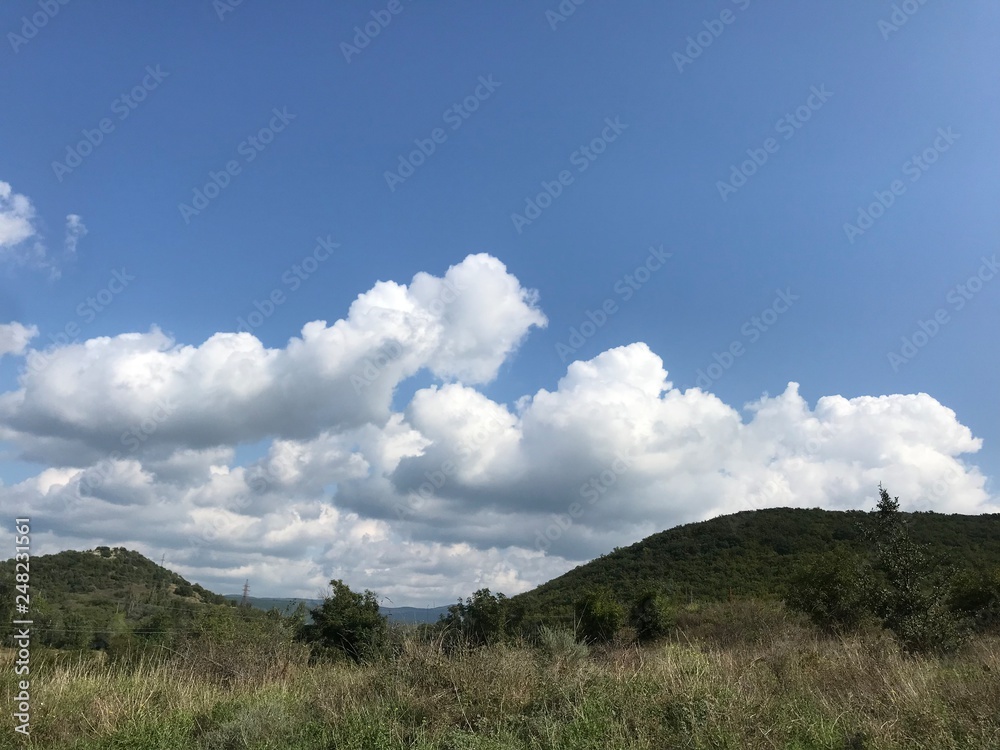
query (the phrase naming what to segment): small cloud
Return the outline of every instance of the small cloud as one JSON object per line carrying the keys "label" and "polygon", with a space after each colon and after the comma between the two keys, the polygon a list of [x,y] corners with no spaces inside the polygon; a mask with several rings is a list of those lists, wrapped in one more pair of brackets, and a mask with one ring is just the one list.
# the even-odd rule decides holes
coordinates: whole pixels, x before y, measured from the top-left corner
{"label": "small cloud", "polygon": [[76,214],[69,214],[66,218],[65,251],[68,256],[75,256],[78,242],[80,238],[87,234],[87,229],[82,220],[82,217]]}
{"label": "small cloud", "polygon": [[35,325],[27,326],[15,321],[8,324],[0,324],[0,357],[7,355],[19,356],[23,354],[29,341],[38,335],[38,329]]}
{"label": "small cloud", "polygon": [[30,199],[23,195],[14,193],[10,184],[0,180],[0,258],[13,253],[22,245],[31,238],[37,236],[37,230],[34,224],[35,211]]}
{"label": "small cloud", "polygon": [[[23,266],[48,270],[51,279],[58,279],[61,275],[58,259],[49,256],[38,222],[34,206],[27,196],[15,192],[9,183],[0,180],[0,264],[6,263],[16,267]],[[78,240],[88,232],[79,215],[69,214],[66,218],[66,234],[64,248],[64,258],[75,258]]]}

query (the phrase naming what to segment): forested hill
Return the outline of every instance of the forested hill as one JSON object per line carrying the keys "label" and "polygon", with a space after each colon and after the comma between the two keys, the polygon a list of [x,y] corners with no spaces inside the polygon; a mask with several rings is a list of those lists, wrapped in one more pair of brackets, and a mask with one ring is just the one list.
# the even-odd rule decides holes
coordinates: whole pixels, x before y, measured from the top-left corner
{"label": "forested hill", "polygon": [[[191,584],[178,574],[153,562],[138,552],[122,548],[99,547],[90,551],[65,551],[55,554],[33,557],[30,561],[30,583],[33,596],[40,596],[50,603],[60,602],[78,606],[120,604],[137,601],[176,597],[190,601],[214,604],[228,604],[226,599],[195,584]],[[0,561],[0,575],[6,580],[13,580],[14,560]]]}
{"label": "forested hill", "polygon": [[[43,645],[83,646],[112,632],[161,633],[179,630],[191,622],[199,611],[232,606],[225,598],[187,581],[179,575],[153,562],[137,552],[122,548],[99,547],[90,551],[68,551],[30,558],[30,584],[31,614]],[[9,610],[14,604],[15,560],[0,561],[0,607]]]}
{"label": "forested hill", "polygon": [[[841,547],[861,550],[860,526],[870,514],[860,511],[828,511],[813,509],[776,508],[741,512],[660,532],[628,547],[618,549],[514,598],[528,610],[549,613],[564,612],[589,589],[606,585],[625,600],[649,587],[659,588],[678,600],[720,600],[733,596],[779,596],[791,573],[818,555]],[[924,512],[903,514],[914,540],[932,545],[933,552],[964,568],[1000,567],[1000,515],[964,516]]]}
{"label": "forested hill", "polygon": [[[860,526],[869,518],[869,513],[780,508],[743,512],[662,531],[626,548],[619,548],[513,599],[526,611],[546,615],[563,615],[589,590],[606,585],[624,602],[653,587],[677,600],[722,600],[732,596],[780,596],[791,575],[820,555],[837,549],[862,551]],[[68,551],[31,559],[31,611],[38,630],[49,645],[70,646],[102,641],[107,633],[128,631],[140,636],[184,630],[205,610],[231,609],[236,603],[187,580],[136,552],[121,548],[101,547],[88,552]],[[929,546],[932,554],[961,568],[980,570],[1000,567],[1000,514],[971,516],[913,513],[903,515],[913,540]],[[14,560],[0,561],[0,598],[7,616],[14,601]],[[417,622],[435,620],[444,610],[396,611],[382,610],[395,620]]]}

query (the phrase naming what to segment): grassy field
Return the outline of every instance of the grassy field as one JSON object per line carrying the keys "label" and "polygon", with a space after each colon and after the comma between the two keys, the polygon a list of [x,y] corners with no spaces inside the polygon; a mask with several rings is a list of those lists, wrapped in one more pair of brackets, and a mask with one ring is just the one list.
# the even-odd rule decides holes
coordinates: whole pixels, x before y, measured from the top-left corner
{"label": "grassy field", "polygon": [[[817,749],[842,750],[1000,748],[1000,637],[978,637],[956,656],[945,658],[903,656],[889,637],[879,633],[845,639],[825,638],[779,607],[748,602],[711,606],[681,614],[677,632],[665,642],[642,648],[624,643],[594,650],[576,644],[567,633],[553,633],[536,645],[514,644],[445,653],[439,643],[400,638],[395,658],[363,665],[344,662],[309,665],[301,647],[275,648],[266,656],[209,648],[130,663],[95,658],[91,653],[58,660],[37,654],[32,693],[32,736],[26,744],[14,731],[9,711],[2,719],[1,747],[155,749],[177,748],[314,750],[322,748],[583,749],[648,748]],[[14,695],[14,674],[9,664],[3,668],[5,694]]]}

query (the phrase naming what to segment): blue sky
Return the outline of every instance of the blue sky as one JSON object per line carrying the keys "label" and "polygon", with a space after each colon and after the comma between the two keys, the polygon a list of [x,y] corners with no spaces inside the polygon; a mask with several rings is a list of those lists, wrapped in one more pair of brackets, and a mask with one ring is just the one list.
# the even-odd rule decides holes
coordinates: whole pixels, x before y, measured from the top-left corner
{"label": "blue sky", "polygon": [[[7,241],[0,222],[0,322],[37,328],[36,335],[0,359],[0,393],[37,393],[20,381],[30,349],[46,350],[75,322],[79,341],[159,329],[174,346],[198,347],[219,332],[230,332],[276,289],[282,301],[251,331],[267,349],[282,350],[308,321],[346,319],[351,303],[381,280],[407,284],[421,271],[438,279],[472,253],[495,257],[525,293],[522,330],[476,346],[504,351],[487,376],[455,376],[462,366],[413,365],[383,405],[415,425],[411,402],[421,390],[455,381],[510,409],[541,389],[555,393],[570,364],[641,341],[660,360],[675,390],[695,388],[699,370],[711,374],[707,389],[749,423],[743,404],[782,393],[792,380],[810,409],[822,398],[927,394],[983,444],[978,452],[943,451],[976,474],[963,505],[921,500],[923,506],[964,511],[997,498],[1000,434],[995,385],[1000,284],[992,281],[1000,237],[995,200],[999,193],[998,6],[989,2],[765,4],[757,0],[687,4],[572,2],[480,4],[402,0],[397,3],[193,3],[157,6],[71,1],[51,16],[44,3],[17,1],[1,11],[0,181],[9,187]],[[48,467],[81,469],[84,457],[61,461],[38,447],[45,440],[75,440],[89,429],[50,405],[19,414],[4,410],[6,504],[43,503],[23,485]],[[520,589],[595,553],[602,531],[527,573],[530,563],[509,564],[511,543],[458,532],[434,538],[430,519],[412,544],[468,544],[489,557],[494,588]],[[309,428],[219,437],[231,469],[264,456],[275,439],[311,439]],[[211,562],[204,547],[177,553],[177,567],[222,589],[240,577],[233,565]],[[637,517],[613,538],[630,542],[668,522],[694,519],[691,501],[685,512]],[[388,524],[325,478],[326,505]],[[303,564],[317,580],[329,575],[331,551],[317,540]],[[80,546],[101,536],[52,525],[51,546]],[[625,297],[629,277],[650,258],[650,247],[670,255]],[[866,433],[897,430],[903,444],[916,445],[919,429],[874,418]],[[547,185],[558,194],[529,224],[516,219]],[[497,495],[466,490],[449,499],[502,510]],[[403,180],[389,177],[421,144],[432,152]],[[160,550],[155,540],[122,526],[119,540],[147,550]],[[470,588],[460,575],[441,573],[434,595]],[[69,215],[87,227],[71,253],[65,249]],[[875,202],[877,216],[862,233],[844,229]],[[195,192],[212,183],[226,183],[195,215]],[[72,166],[85,130],[102,141]],[[320,237],[339,246],[306,270]],[[363,48],[348,49],[366,23],[380,30]],[[116,503],[90,497],[93,524]],[[608,299],[614,309],[602,326],[585,326]],[[936,411],[928,434],[954,428]],[[30,217],[10,206],[14,195],[30,202]],[[424,602],[416,583],[396,595]],[[354,580],[392,588],[365,572]],[[482,308],[487,327],[503,312]],[[375,534],[407,534],[391,524]],[[121,288],[113,273],[135,278]],[[914,465],[930,460],[914,448]],[[877,457],[891,468],[895,452]]]}

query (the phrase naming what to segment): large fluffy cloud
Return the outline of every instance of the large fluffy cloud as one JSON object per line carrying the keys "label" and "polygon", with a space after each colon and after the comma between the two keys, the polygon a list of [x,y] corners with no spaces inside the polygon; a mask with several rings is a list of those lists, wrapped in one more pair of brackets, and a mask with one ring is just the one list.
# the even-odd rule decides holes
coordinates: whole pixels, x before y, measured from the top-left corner
{"label": "large fluffy cloud", "polygon": [[347,317],[329,325],[324,321],[309,322],[283,349],[267,349],[250,333],[218,333],[198,346],[180,345],[159,330],[94,339],[33,354],[16,390],[0,396],[0,434],[23,445],[27,457],[60,466],[89,461],[135,442],[129,434],[139,433],[145,448],[170,452],[183,447],[202,448],[252,442],[268,437],[303,439],[327,429],[339,430],[388,420],[393,391],[402,380],[427,367],[437,378],[460,378],[469,383],[488,383],[531,328],[547,322],[536,306],[533,293],[524,289],[496,258],[475,254],[449,269],[442,279],[419,273],[409,286],[382,281],[352,303]]}
{"label": "large fluffy cloud", "polygon": [[[736,409],[707,392],[674,388],[659,357],[639,342],[570,364],[554,391],[540,390],[510,404],[496,403],[475,387],[492,380],[532,326],[545,325],[536,300],[495,258],[478,254],[449,269],[441,278],[419,273],[408,286],[382,281],[356,300],[342,321],[308,323],[283,349],[267,349],[250,334],[219,333],[197,346],[179,344],[156,330],[50,349],[30,356],[17,389],[0,396],[0,436],[21,455],[49,466],[36,476],[0,488],[0,503],[8,513],[32,513],[39,543],[52,548],[122,544],[167,557],[179,571],[218,590],[233,590],[248,577],[259,594],[315,595],[332,576],[379,591],[397,603],[444,604],[483,585],[516,594],[608,549],[673,525],[747,508],[770,506],[868,508],[880,480],[905,499],[908,508],[972,513],[998,510],[980,471],[966,459],[981,446],[952,411],[925,394],[853,398],[823,397],[811,408],[791,382],[783,393]],[[399,412],[391,406],[397,384],[424,368],[442,382],[417,391]]]}
{"label": "large fluffy cloud", "polygon": [[667,379],[660,359],[643,344],[632,344],[571,365],[555,392],[542,391],[519,402],[516,416],[466,386],[454,385],[417,392],[408,409],[407,421],[427,443],[381,473],[389,480],[376,494],[368,491],[367,482],[347,484],[339,495],[340,502],[362,513],[387,517],[389,491],[393,493],[391,507],[420,539],[476,540],[481,546],[524,546],[574,559],[592,557],[615,545],[682,522],[755,507],[780,506],[855,508],[870,505],[873,488],[882,480],[907,499],[907,508],[976,513],[991,509],[983,475],[961,460],[981,447],[951,411],[926,394],[856,398],[824,397],[811,411],[792,382],[781,396],[765,397],[746,407],[748,419],[713,395],[697,389],[676,390]]}

